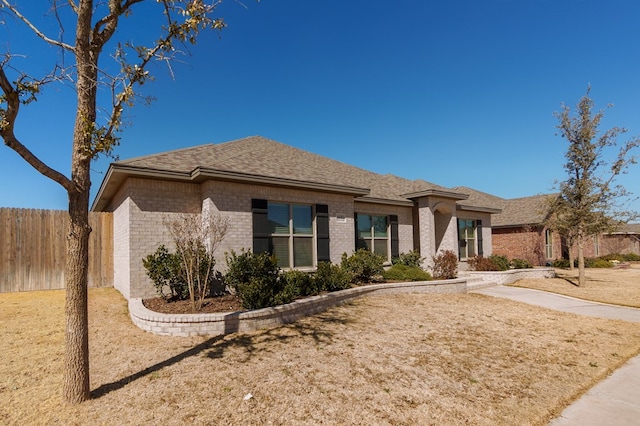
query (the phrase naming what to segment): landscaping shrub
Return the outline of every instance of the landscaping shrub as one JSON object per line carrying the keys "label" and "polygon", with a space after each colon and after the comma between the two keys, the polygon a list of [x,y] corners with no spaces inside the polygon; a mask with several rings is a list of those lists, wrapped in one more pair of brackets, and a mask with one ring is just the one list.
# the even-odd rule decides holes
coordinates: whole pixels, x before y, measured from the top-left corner
{"label": "landscaping shrub", "polygon": [[431,275],[426,271],[419,267],[404,265],[406,264],[395,264],[390,268],[383,273],[383,277],[387,280],[408,281],[427,281],[432,279]]}
{"label": "landscaping shrub", "polygon": [[629,262],[635,262],[640,261],[640,255],[639,255],[635,253],[626,253],[628,254],[623,254],[624,261]]}
{"label": "landscaping shrub", "polygon": [[314,283],[314,287],[318,289],[318,293],[322,291],[329,291],[327,292],[337,291],[350,288],[352,284],[351,275],[350,273],[338,265],[334,265],[329,262],[322,262],[319,263],[316,271],[312,278],[312,282]]}
{"label": "landscaping shrub", "polygon": [[225,253],[225,258],[227,265],[227,272],[225,275],[225,283],[230,288],[237,291],[237,286],[242,283],[248,283],[252,277],[259,277],[268,276],[276,279],[280,270],[277,264],[277,259],[267,253],[254,254],[251,250],[246,251],[243,249],[240,255],[236,254],[233,250],[229,253]]}
{"label": "landscaping shrub", "polygon": [[413,250],[407,253],[402,253],[397,257],[392,259],[392,264],[394,265],[398,264],[417,268],[421,268],[422,263],[425,258],[420,256],[420,254],[416,251]]}
{"label": "landscaping shrub", "polygon": [[438,280],[449,279],[457,278],[458,257],[452,250],[447,250],[437,255],[432,257],[434,263],[433,268],[433,278]]}
{"label": "landscaping shrub", "polygon": [[171,253],[167,250],[165,246],[161,245],[153,254],[147,256],[143,261],[143,266],[145,267],[147,276],[152,280],[159,296],[167,300],[173,299],[182,300],[189,298],[189,290],[185,280],[180,258],[177,254]]}
{"label": "landscaping shrub", "polygon": [[359,249],[350,256],[345,253],[342,254],[341,265],[342,269],[351,275],[351,281],[357,283],[369,283],[375,281],[377,277],[381,276],[384,270],[383,268],[384,258],[366,249],[362,248]]}
{"label": "landscaping shrub", "polygon": [[487,258],[497,266],[499,271],[504,271],[509,270],[511,266],[509,260],[506,256],[500,255],[492,255]]}
{"label": "landscaping shrub", "polygon": [[528,260],[515,258],[511,260],[510,265],[515,269],[528,269],[533,268],[533,266]]}
{"label": "landscaping shrub", "polygon": [[601,259],[604,259],[609,261],[614,260],[618,260],[616,261],[623,262],[640,261],[640,255],[634,253],[618,254],[620,253],[616,254],[610,254],[603,256],[601,256]]}
{"label": "landscaping shrub", "polygon": [[552,266],[556,268],[565,268],[565,269],[570,267],[570,263],[568,259],[560,258],[562,259],[557,259],[552,262]]}
{"label": "landscaping shrub", "polygon": [[614,266],[614,264],[608,260],[600,258],[585,258],[585,267],[590,268],[610,268]]}
{"label": "landscaping shrub", "polygon": [[603,259],[609,261],[617,261],[621,262],[625,261],[624,256],[624,255],[617,253],[613,253],[615,254],[608,254],[600,257],[600,259]]}
{"label": "landscaping shrub", "polygon": [[284,286],[287,287],[291,287],[295,289],[296,295],[307,296],[318,294],[319,292],[309,274],[305,272],[297,270],[288,270],[280,274],[280,279],[285,281]]}
{"label": "landscaping shrub", "polygon": [[257,309],[289,303],[294,300],[296,293],[296,289],[284,279],[282,280],[272,276],[251,276],[248,282],[239,283],[237,286],[237,293],[240,298],[245,309]]}
{"label": "landscaping shrub", "polygon": [[499,265],[496,264],[492,259],[481,256],[476,256],[468,258],[468,265],[470,270],[475,271],[499,271],[500,269]]}
{"label": "landscaping shrub", "polygon": [[255,254],[250,251],[243,251],[239,256],[233,251],[225,255],[228,267],[228,271],[225,277],[226,284],[233,289],[240,299],[244,308],[249,309],[256,309],[288,303],[294,300],[298,292],[293,280],[280,277],[276,257],[265,253]]}
{"label": "landscaping shrub", "polygon": [[[615,265],[610,261],[605,258],[585,258],[585,268],[610,268]],[[569,260],[565,259],[558,259],[553,262],[553,266],[559,268],[570,268]],[[578,268],[578,259],[574,259],[574,267]]]}

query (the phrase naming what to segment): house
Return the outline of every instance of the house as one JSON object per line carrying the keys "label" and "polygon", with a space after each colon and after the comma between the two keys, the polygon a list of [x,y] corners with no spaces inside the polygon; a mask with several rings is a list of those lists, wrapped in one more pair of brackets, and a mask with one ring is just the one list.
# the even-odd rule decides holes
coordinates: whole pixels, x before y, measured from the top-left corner
{"label": "house", "polygon": [[155,290],[142,265],[142,259],[156,250],[161,243],[171,248],[171,240],[163,223],[167,217],[182,213],[198,213],[204,215],[226,215],[230,220],[230,229],[217,253],[218,267],[223,267],[223,252],[251,249],[255,252],[269,251],[277,256],[281,267],[312,271],[322,261],[340,262],[341,255],[365,247],[383,256],[388,262],[400,253],[418,249],[429,267],[434,254],[451,249],[459,254],[462,269],[467,258],[479,254],[490,255],[492,246],[492,216],[501,210],[480,197],[470,197],[469,191],[444,187],[422,180],[410,180],[387,174],[378,174],[258,136],[222,143],[199,146],[116,162],[110,165],[92,207],[93,211],[113,212],[114,240],[114,285],[127,299],[154,296]]}
{"label": "house", "polygon": [[[466,187],[456,187],[455,190],[469,194],[469,200],[473,200],[475,204],[487,204],[497,207],[502,211],[492,216],[492,252],[496,255],[504,255],[510,259],[517,258],[528,260],[534,265],[545,265],[562,258],[569,259],[569,249],[565,240],[558,233],[544,226],[549,214],[549,201],[555,194],[544,194],[526,197],[510,199],[504,199]],[[619,254],[633,253],[640,254],[640,224],[626,224],[614,232],[593,236],[585,246],[585,257],[596,257],[614,253]],[[573,254],[577,256],[575,247]]]}

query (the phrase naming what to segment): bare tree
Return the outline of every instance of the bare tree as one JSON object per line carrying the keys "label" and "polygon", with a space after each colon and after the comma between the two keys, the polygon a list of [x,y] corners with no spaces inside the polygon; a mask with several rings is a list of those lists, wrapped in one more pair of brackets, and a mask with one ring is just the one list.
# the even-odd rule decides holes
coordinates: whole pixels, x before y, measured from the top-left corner
{"label": "bare tree", "polygon": [[165,218],[164,222],[175,245],[177,253],[180,258],[188,288],[193,311],[201,310],[204,299],[210,288],[210,283],[213,278],[215,262],[214,254],[227,234],[229,227],[229,221],[226,216],[216,215],[202,217],[202,215],[184,213],[172,218]]}
{"label": "bare tree", "polygon": [[604,114],[603,110],[593,113],[594,102],[589,98],[590,87],[585,96],[578,102],[576,115],[572,114],[568,106],[562,105],[562,111],[555,114],[559,121],[559,134],[569,143],[564,168],[567,174],[566,179],[558,183],[559,195],[551,205],[552,220],[549,224],[569,241],[577,246],[579,277],[579,285],[584,285],[586,281],[584,258],[584,245],[588,237],[611,231],[621,223],[637,217],[636,212],[625,210],[624,201],[628,199],[629,193],[623,186],[615,183],[617,177],[631,165],[636,163],[636,158],[630,153],[640,145],[639,138],[633,138],[622,144],[612,162],[608,163],[605,150],[617,147],[617,136],[626,133],[626,129],[615,127],[602,133],[598,129]]}
{"label": "bare tree", "polygon": [[[148,7],[158,11],[163,21],[157,21],[161,36],[147,46],[112,40],[122,19],[129,17],[144,0],[108,0],[96,2],[89,0],[51,0],[45,17],[53,20],[60,30],[55,36],[45,33],[50,25],[36,26],[33,1],[0,0],[5,25],[23,25],[45,44],[60,50],[61,54],[45,75],[34,75],[13,66],[14,53],[6,51],[0,63],[0,135],[7,146],[16,152],[37,171],[61,185],[68,193],[70,230],[67,238],[65,328],[65,350],[63,396],[66,401],[76,403],[89,399],[88,315],[87,304],[88,242],[90,230],[88,219],[91,161],[101,154],[110,155],[118,143],[124,109],[140,99],[136,89],[151,78],[148,68],[149,64],[156,61],[170,63],[178,51],[175,46],[194,43],[202,30],[222,30],[225,25],[222,19],[211,17],[221,0],[156,0]],[[37,100],[44,88],[55,82],[62,82],[74,90],[77,102],[73,134],[70,177],[44,163],[26,145],[35,142],[20,140],[16,135],[16,125],[21,107]],[[74,43],[63,41],[64,23],[75,25]],[[102,56],[111,57],[116,61],[116,68],[105,66],[100,61]],[[152,18],[145,14],[140,17],[147,21]]]}

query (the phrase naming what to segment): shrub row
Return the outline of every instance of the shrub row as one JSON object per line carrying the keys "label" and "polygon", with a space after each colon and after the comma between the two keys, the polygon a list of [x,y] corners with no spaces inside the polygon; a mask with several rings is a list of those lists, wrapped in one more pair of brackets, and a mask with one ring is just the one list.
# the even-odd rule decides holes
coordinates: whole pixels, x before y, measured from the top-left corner
{"label": "shrub row", "polygon": [[533,265],[527,260],[515,258],[510,260],[505,256],[499,255],[492,255],[488,257],[478,256],[473,257],[468,260],[469,269],[475,271],[505,271],[511,269],[526,269],[533,268]]}
{"label": "shrub row", "polygon": [[[343,254],[339,265],[324,262],[319,264],[314,274],[295,270],[281,271],[274,256],[264,253],[256,254],[248,250],[238,254],[233,251],[224,254],[227,264],[227,272],[224,278],[224,284],[239,297],[245,309],[255,309],[289,303],[298,297],[303,297],[345,289],[355,284],[378,282],[386,280],[409,281],[422,281],[431,280],[432,276],[420,266],[424,259],[416,252],[403,253],[393,261],[393,265],[387,271],[383,269],[384,258],[365,249],[359,249],[351,255]],[[161,245],[156,252],[143,260],[148,276],[152,279],[159,295],[165,298],[182,300],[189,297],[185,282],[185,275],[178,257]],[[434,278],[439,279],[448,279],[457,277],[457,256],[451,250],[434,257]]]}

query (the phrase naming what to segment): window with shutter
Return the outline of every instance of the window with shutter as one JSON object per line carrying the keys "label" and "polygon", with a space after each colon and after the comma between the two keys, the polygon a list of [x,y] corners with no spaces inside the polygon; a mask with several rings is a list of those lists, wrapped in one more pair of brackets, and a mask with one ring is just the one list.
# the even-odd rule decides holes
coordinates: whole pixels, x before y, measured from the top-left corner
{"label": "window with shutter", "polygon": [[[385,261],[390,261],[394,251],[397,250],[397,216],[386,216],[355,213],[356,231],[356,249],[365,248],[384,257]],[[395,248],[394,245],[394,236],[395,238]]]}
{"label": "window with shutter", "polygon": [[317,249],[322,248],[322,256],[328,258],[328,209],[319,205],[319,209],[327,212],[317,221],[322,229],[322,237],[317,239],[318,243],[314,250],[314,227],[313,206],[309,205],[272,202],[265,200],[253,199],[252,203],[253,225],[253,249],[254,253],[268,252],[276,256],[278,260],[278,265],[283,268],[308,267],[313,267]]}

